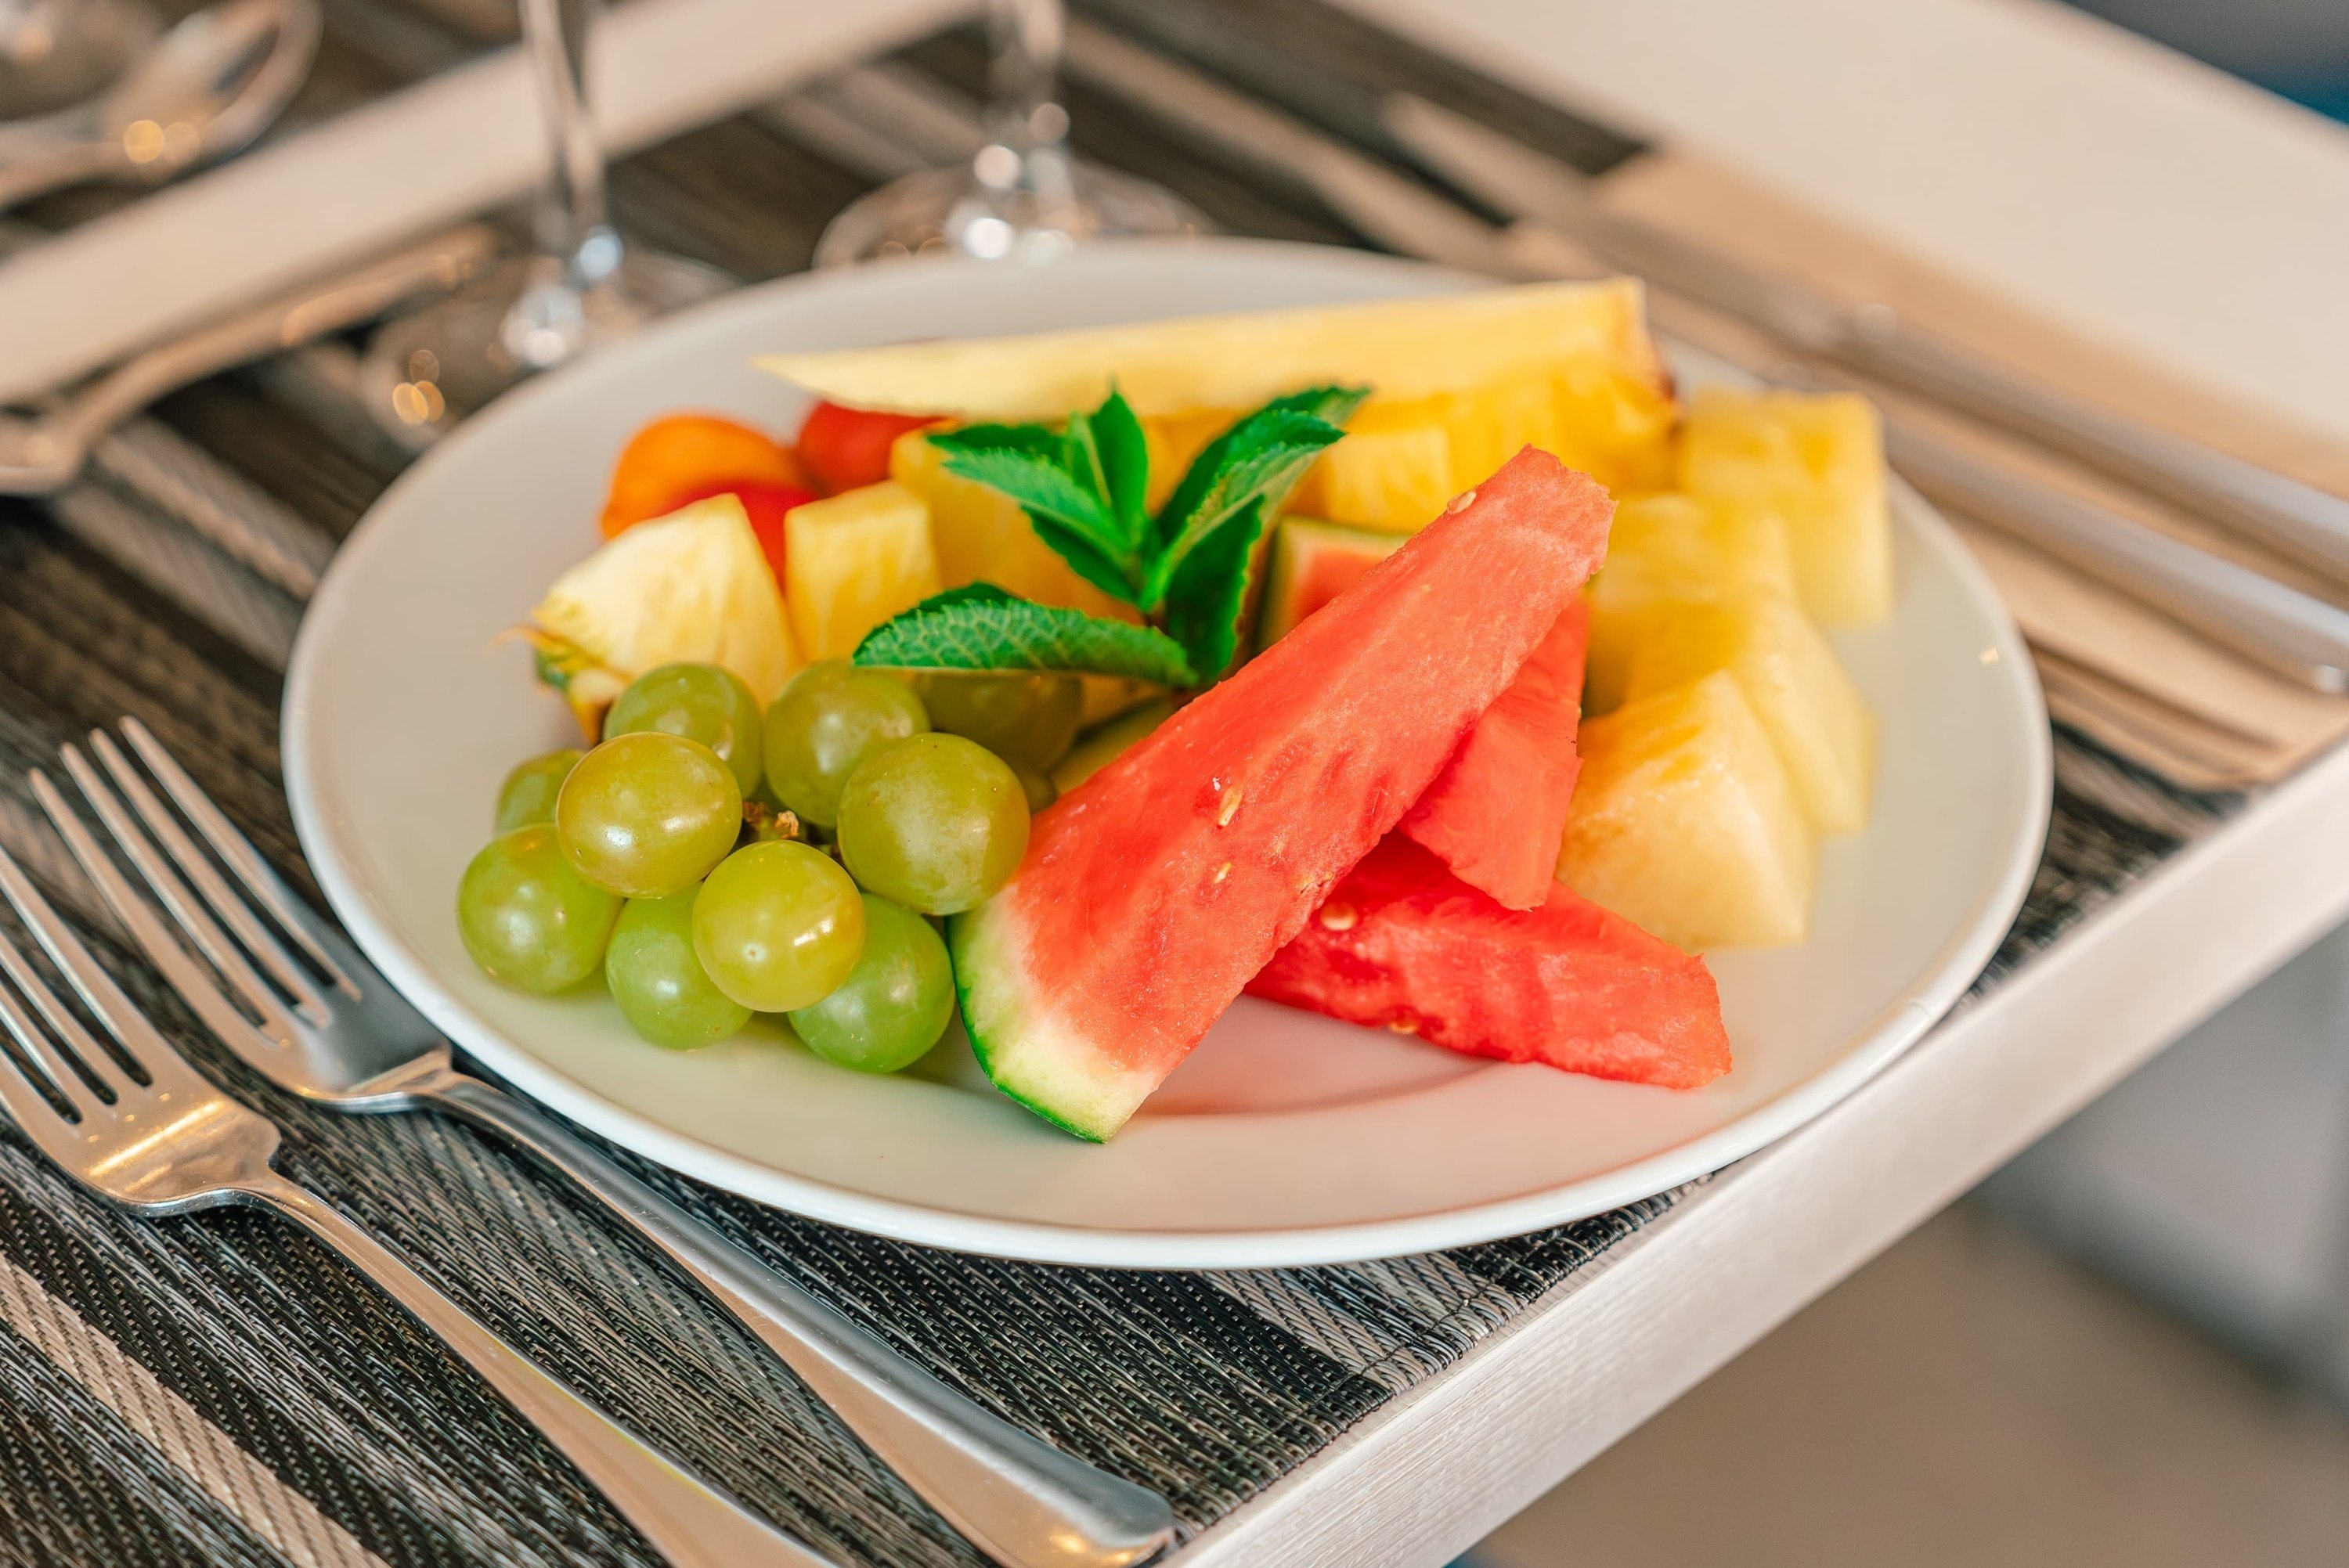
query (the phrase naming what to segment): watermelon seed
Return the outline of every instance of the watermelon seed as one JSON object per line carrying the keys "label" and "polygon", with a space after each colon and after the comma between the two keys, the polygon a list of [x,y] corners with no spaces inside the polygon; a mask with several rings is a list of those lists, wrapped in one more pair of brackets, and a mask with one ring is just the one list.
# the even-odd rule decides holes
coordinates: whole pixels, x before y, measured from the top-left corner
{"label": "watermelon seed", "polygon": [[1414,1035],[1418,1033],[1418,1023],[1408,1016],[1390,1021],[1386,1026],[1389,1030],[1399,1034]]}
{"label": "watermelon seed", "polygon": [[1322,928],[1335,932],[1341,932],[1352,929],[1358,922],[1359,914],[1353,906],[1340,902],[1332,902],[1320,908],[1317,918]]}
{"label": "watermelon seed", "polygon": [[1222,863],[1216,868],[1212,880],[1213,885],[1220,885],[1226,880],[1233,869],[1233,862],[1226,861]]}
{"label": "watermelon seed", "polygon": [[1242,786],[1236,783],[1226,793],[1216,818],[1216,825],[1220,828],[1229,825],[1236,816],[1241,806],[1243,791]]}
{"label": "watermelon seed", "polygon": [[1475,501],[1477,495],[1476,489],[1471,489],[1454,498],[1445,508],[1446,514],[1455,514],[1464,511]]}

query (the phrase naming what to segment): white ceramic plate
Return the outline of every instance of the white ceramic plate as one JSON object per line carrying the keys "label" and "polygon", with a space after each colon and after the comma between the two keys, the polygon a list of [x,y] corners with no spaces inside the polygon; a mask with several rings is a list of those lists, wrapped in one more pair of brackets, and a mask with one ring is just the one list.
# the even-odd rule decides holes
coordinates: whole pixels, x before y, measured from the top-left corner
{"label": "white ceramic plate", "polygon": [[686,1173],[807,1216],[940,1246],[1068,1264],[1268,1267],[1396,1254],[1485,1241],[1606,1211],[1713,1170],[1793,1130],[1849,1092],[1917,1039],[1984,965],[2020,904],[2040,851],[2050,790],[2049,735],[2032,669],[2012,621],[1945,526],[1910,494],[1896,507],[1900,606],[1889,624],[1837,641],[1885,724],[1877,812],[1868,831],[1826,846],[1813,938],[1799,948],[1716,954],[1736,1069],[1702,1091],[1677,1092],[1466,1059],[1423,1044],[1244,998],[1114,1142],[1096,1148],[1059,1134],[987,1088],[957,1035],[911,1076],[871,1078],[828,1067],[777,1028],[685,1056],[640,1044],[602,995],[534,998],[491,984],[465,958],[453,926],[453,888],[486,835],[498,781],[521,757],[574,739],[561,707],[532,686],[523,650],[497,643],[557,573],[592,549],[602,488],[616,449],[647,418],[685,406],[720,409],[787,429],[802,399],[744,363],[752,352],[1006,331],[1455,289],[1460,278],[1357,253],[1222,242],[1190,248],[1103,246],[1047,269],[913,264],[788,280],[736,295],[512,397],[436,449],[388,493],[345,546],[310,610],[293,661],[284,720],[286,777],[302,841],[336,910],[390,979],[456,1040],[523,1089],[612,1139]]}

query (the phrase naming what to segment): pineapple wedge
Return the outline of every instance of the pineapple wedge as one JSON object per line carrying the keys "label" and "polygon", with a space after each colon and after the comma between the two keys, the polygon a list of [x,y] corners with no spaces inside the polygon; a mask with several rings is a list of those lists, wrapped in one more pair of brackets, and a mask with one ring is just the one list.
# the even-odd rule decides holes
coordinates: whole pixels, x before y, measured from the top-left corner
{"label": "pineapple wedge", "polygon": [[1873,784],[1878,724],[1824,637],[1791,600],[1772,595],[1753,595],[1720,603],[1682,604],[1669,611],[1633,657],[1627,696],[1632,703],[1723,670],[1731,675],[1775,747],[1811,826],[1820,836],[1857,831],[1867,824]]}
{"label": "pineapple wedge", "polygon": [[1547,448],[1569,466],[1587,471],[1618,495],[1668,489],[1672,481],[1672,440],[1680,413],[1669,385],[1638,373],[1625,364],[1592,357],[1568,364],[1557,373],[1553,384],[1555,443]]}
{"label": "pineapple wedge", "polygon": [[944,454],[916,429],[899,437],[891,449],[891,480],[926,504],[939,583],[950,588],[982,580],[1039,603],[1076,608],[1093,614],[1134,619],[1136,614],[1081,578],[1039,537],[1019,503],[1001,492],[944,469]]}
{"label": "pineapple wedge", "polygon": [[1149,480],[1144,504],[1154,511],[1164,503],[1191,464],[1210,441],[1226,431],[1242,414],[1237,411],[1195,410],[1179,414],[1154,416],[1142,420],[1149,461]]}
{"label": "pineapple wedge", "polygon": [[930,513],[920,496],[900,483],[885,480],[792,509],[785,516],[786,588],[792,623],[811,659],[847,657],[874,626],[941,590],[940,566],[932,542]]}
{"label": "pineapple wedge", "polygon": [[1681,493],[1636,495],[1620,502],[1611,529],[1605,565],[1590,583],[1591,625],[1586,694],[1587,711],[1606,712],[1623,701],[1635,652],[1654,636],[1659,621],[1681,603],[1773,596],[1792,600],[1795,593],[1795,572],[1785,527],[1773,512],[1717,508]]}
{"label": "pineapple wedge", "polygon": [[1364,408],[1348,423],[1348,434],[1321,455],[1292,496],[1291,510],[1335,522],[1392,533],[1413,533],[1441,513],[1461,487],[1446,424],[1424,407],[1407,408]]}
{"label": "pineapple wedge", "polygon": [[1584,726],[1578,742],[1582,766],[1561,849],[1557,876],[1574,891],[1682,948],[1793,944],[1805,938],[1815,872],[1812,840],[1779,757],[1732,675],[1721,670],[1688,685],[1643,698]]}
{"label": "pineapple wedge", "polygon": [[635,525],[556,579],[530,616],[544,668],[555,675],[590,737],[599,733],[602,710],[638,675],[671,662],[716,663],[740,677],[762,704],[774,696],[801,664],[776,583],[740,501],[728,493],[694,503],[667,517]]}
{"label": "pineapple wedge", "polygon": [[1854,394],[1815,395],[1705,387],[1694,395],[1684,427],[1678,469],[1681,488],[1732,509],[1775,511],[1787,525],[1802,602],[1813,617],[1826,625],[1880,621],[1893,609],[1894,587],[1881,428],[1872,403]]}
{"label": "pineapple wedge", "polygon": [[1250,407],[1308,385],[1342,383],[1372,387],[1372,404],[1412,402],[1563,365],[1597,361],[1666,397],[1669,380],[1646,329],[1640,287],[1631,279],[1543,284],[1433,296],[1310,306],[985,339],[926,341],[874,348],[766,355],[755,364],[827,399],[854,407],[988,420],[1050,420],[1099,403],[1114,383],[1141,417]]}

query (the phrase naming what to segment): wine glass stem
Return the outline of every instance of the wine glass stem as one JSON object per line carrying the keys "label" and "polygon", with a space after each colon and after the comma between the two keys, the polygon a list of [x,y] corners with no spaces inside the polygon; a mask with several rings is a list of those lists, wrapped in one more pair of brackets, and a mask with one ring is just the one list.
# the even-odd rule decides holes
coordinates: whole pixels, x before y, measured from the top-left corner
{"label": "wine glass stem", "polygon": [[606,211],[604,154],[589,107],[586,85],[587,53],[593,24],[601,7],[597,0],[520,0],[523,38],[536,79],[553,154],[550,173],[537,209],[537,241],[541,254],[560,263],[570,285],[584,292],[611,274],[618,261],[618,247],[610,229]]}
{"label": "wine glass stem", "polygon": [[[993,147],[1008,150],[1018,158],[1018,185],[1031,192],[1058,195],[1066,188],[1067,158],[1063,144],[1069,119],[1054,96],[1065,39],[1064,0],[989,0],[989,28],[991,50],[989,129]],[[990,169],[988,152],[981,152],[981,182],[1000,187],[1001,180],[993,177],[1006,160],[996,153]]]}

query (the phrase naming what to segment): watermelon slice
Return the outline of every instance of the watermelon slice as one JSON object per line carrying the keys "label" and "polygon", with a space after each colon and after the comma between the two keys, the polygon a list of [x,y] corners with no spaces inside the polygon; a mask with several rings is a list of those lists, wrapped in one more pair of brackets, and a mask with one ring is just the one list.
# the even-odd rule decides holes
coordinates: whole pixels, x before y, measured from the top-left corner
{"label": "watermelon slice", "polygon": [[1069,1131],[1101,1140],[1120,1128],[1355,863],[1392,827],[1540,643],[1601,557],[1613,505],[1599,485],[1529,448],[1289,635],[1191,704],[1036,819],[1025,861],[1006,888],[949,926],[958,990],[976,1055],[1000,1089]]}
{"label": "watermelon slice", "polygon": [[1455,875],[1512,909],[1531,910],[1543,904],[1552,882],[1579,763],[1575,749],[1590,620],[1587,601],[1576,599],[1516,678],[1479,720],[1435,781],[1402,820],[1399,830],[1443,859]]}
{"label": "watermelon slice", "polygon": [[1247,993],[1354,1023],[1406,1031],[1460,1052],[1672,1088],[1699,1088],[1728,1072],[1732,1057],[1714,982],[1702,962],[1556,883],[1538,909],[1511,911],[1454,876],[1433,854],[1399,833],[1390,836],[1342,881],[1311,922],[1247,985]]}

